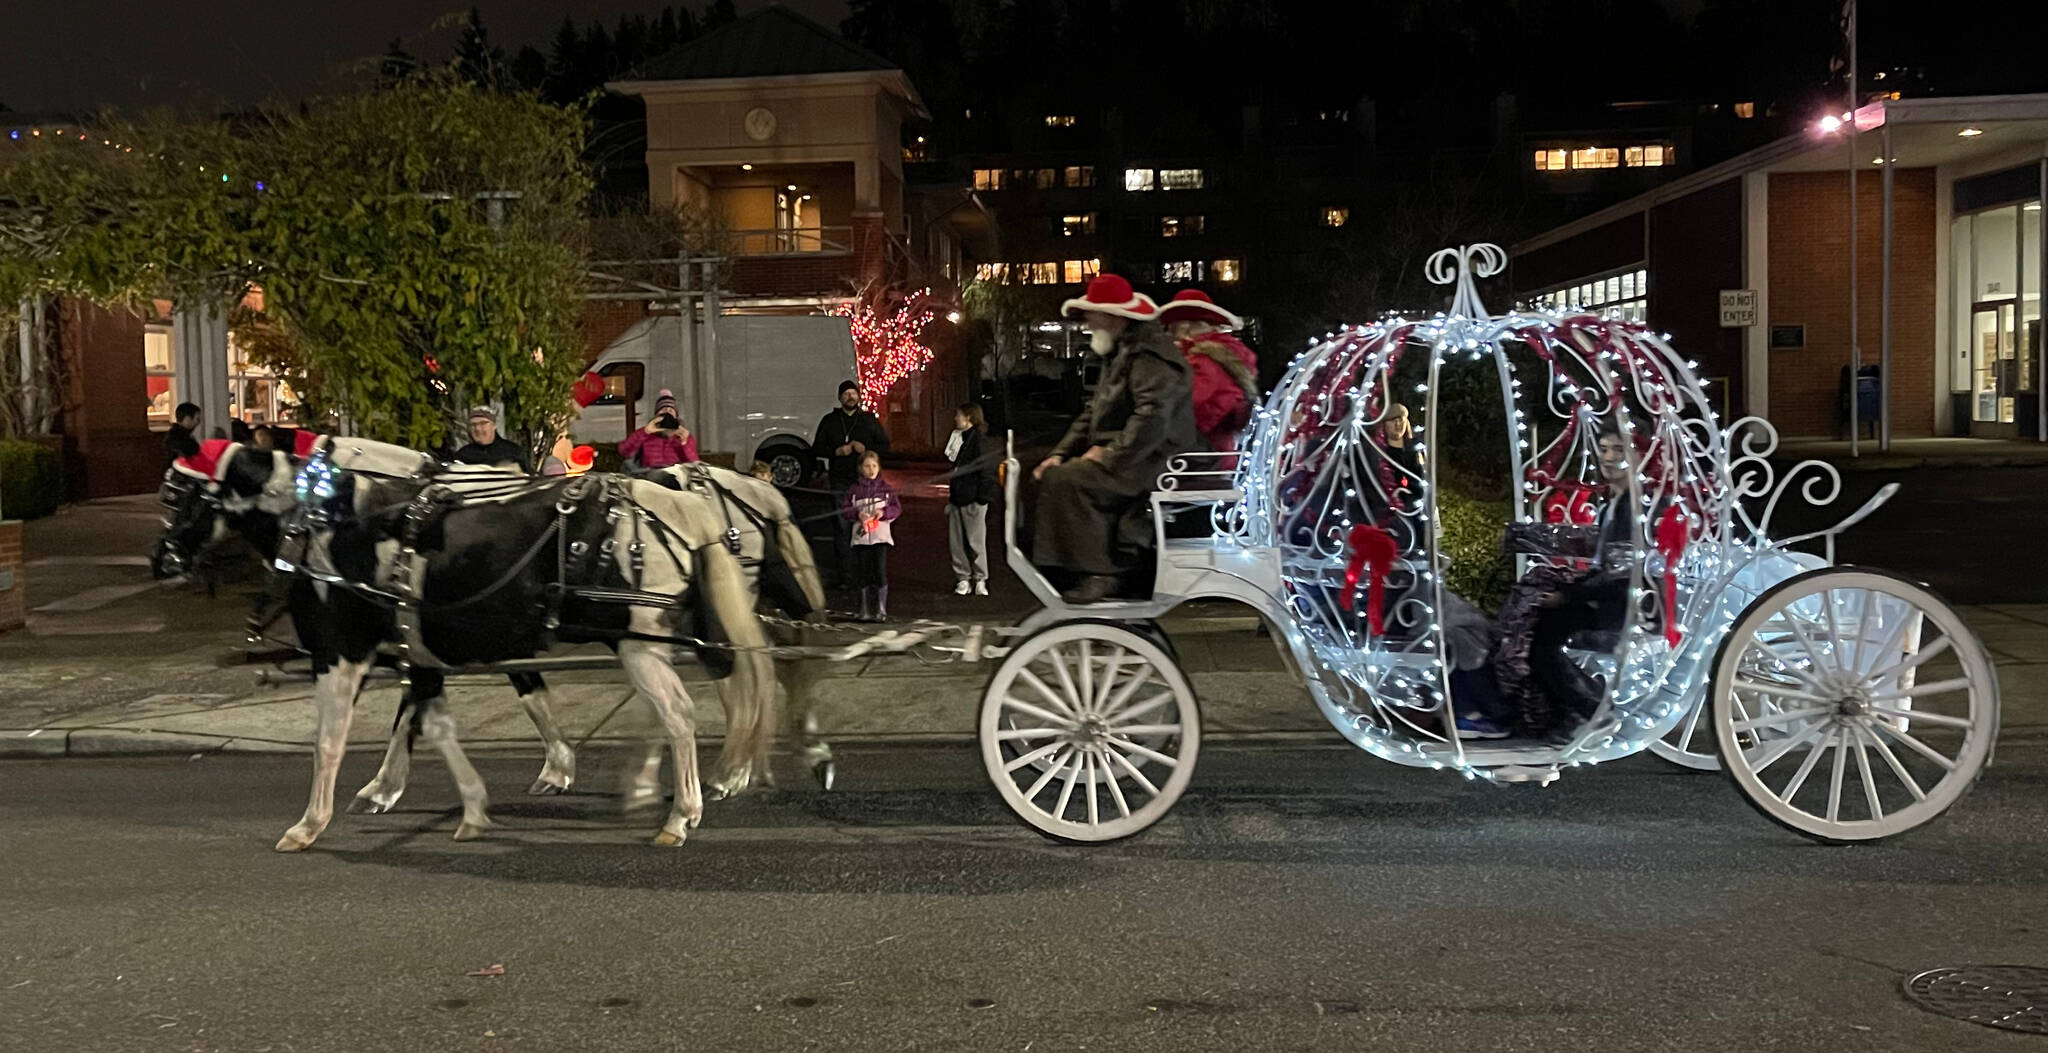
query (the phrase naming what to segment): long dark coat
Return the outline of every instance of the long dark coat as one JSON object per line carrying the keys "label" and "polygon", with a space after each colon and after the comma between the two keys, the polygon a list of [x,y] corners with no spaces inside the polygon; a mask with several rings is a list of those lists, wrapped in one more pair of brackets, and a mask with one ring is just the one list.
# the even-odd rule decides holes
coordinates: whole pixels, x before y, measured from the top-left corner
{"label": "long dark coat", "polygon": [[[1142,538],[1139,519],[1120,535],[1119,528],[1130,513],[1140,512],[1172,456],[1197,447],[1190,369],[1177,347],[1155,322],[1134,322],[1120,337],[1091,400],[1052,451],[1067,460],[1044,475],[1039,493],[1034,559],[1038,564],[1092,574],[1120,574],[1132,561],[1131,547]],[[1103,446],[1100,462],[1084,460],[1083,455],[1092,447]]]}

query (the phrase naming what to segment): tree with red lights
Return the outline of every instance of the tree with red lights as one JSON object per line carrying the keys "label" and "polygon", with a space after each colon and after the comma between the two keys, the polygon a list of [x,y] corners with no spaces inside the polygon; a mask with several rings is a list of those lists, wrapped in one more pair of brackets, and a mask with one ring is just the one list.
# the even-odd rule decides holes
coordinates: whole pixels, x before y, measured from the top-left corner
{"label": "tree with red lights", "polygon": [[879,405],[892,384],[928,365],[933,358],[933,350],[921,342],[922,333],[935,316],[929,288],[905,294],[887,292],[863,296],[833,309],[830,313],[849,318],[856,354],[856,363],[864,407],[873,412]]}

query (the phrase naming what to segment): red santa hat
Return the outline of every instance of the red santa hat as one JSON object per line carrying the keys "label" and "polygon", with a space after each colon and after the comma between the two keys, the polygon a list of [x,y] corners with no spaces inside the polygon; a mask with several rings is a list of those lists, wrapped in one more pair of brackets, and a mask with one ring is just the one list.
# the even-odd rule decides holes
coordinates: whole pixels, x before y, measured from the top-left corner
{"label": "red santa hat", "polygon": [[1142,321],[1156,320],[1159,312],[1157,305],[1146,295],[1134,291],[1127,279],[1115,274],[1102,274],[1091,281],[1082,297],[1065,301],[1062,306],[1062,315],[1072,319],[1084,312],[1100,313]]}
{"label": "red santa hat", "polygon": [[1213,302],[1207,294],[1197,289],[1182,289],[1159,310],[1159,321],[1164,324],[1187,321],[1198,321],[1210,323],[1225,331],[1233,331],[1242,327],[1242,319]]}
{"label": "red santa hat", "polygon": [[316,433],[305,429],[301,429],[295,432],[294,441],[294,447],[292,455],[294,459],[302,461],[307,459],[319,446],[324,437]]}
{"label": "red santa hat", "polygon": [[174,463],[174,469],[185,475],[211,482],[219,481],[233,457],[233,451],[242,445],[227,439],[211,439],[201,442],[199,453],[178,458]]}

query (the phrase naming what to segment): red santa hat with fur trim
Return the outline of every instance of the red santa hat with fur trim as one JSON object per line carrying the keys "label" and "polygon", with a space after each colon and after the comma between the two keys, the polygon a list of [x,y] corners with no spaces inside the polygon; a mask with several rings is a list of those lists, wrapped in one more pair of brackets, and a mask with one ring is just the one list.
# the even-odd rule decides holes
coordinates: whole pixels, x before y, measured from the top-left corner
{"label": "red santa hat with fur trim", "polygon": [[1159,310],[1154,301],[1144,294],[1134,291],[1128,280],[1116,274],[1101,274],[1091,281],[1082,297],[1066,300],[1061,307],[1063,316],[1071,319],[1088,312],[1111,315],[1141,321],[1157,320]]}
{"label": "red santa hat with fur trim", "polygon": [[1189,321],[1206,322],[1226,331],[1233,331],[1242,327],[1242,319],[1218,305],[1204,292],[1193,288],[1180,290],[1159,312],[1159,319],[1162,324],[1170,325],[1176,322]]}

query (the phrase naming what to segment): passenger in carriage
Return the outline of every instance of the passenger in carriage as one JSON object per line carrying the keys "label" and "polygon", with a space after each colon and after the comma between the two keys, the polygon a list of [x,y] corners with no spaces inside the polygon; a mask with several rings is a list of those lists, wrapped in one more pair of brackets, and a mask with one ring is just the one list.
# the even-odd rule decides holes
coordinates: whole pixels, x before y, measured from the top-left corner
{"label": "passenger in carriage", "polygon": [[[1259,401],[1256,354],[1232,334],[1243,325],[1240,318],[1214,303],[1200,290],[1184,289],[1160,309],[1160,321],[1172,335],[1190,366],[1195,428],[1208,449],[1219,452],[1232,451]],[[1228,470],[1231,465],[1218,465],[1219,470]]]}
{"label": "passenger in carriage", "polygon": [[1083,319],[1091,333],[1090,350],[1108,359],[1093,397],[1049,455],[1034,469],[1033,478],[1040,481],[1034,559],[1039,566],[1073,572],[1081,580],[1062,597],[1071,604],[1095,603],[1108,598],[1135,561],[1133,554],[1150,534],[1136,518],[1174,455],[1193,449],[1198,441],[1192,411],[1193,398],[1189,364],[1158,324],[1159,307],[1120,276],[1105,273],[1090,283],[1083,297],[1066,301],[1061,310],[1066,317]]}
{"label": "passenger in carriage", "polygon": [[533,474],[532,457],[522,446],[498,435],[496,413],[487,405],[478,405],[470,411],[468,423],[471,441],[454,450],[446,459],[455,463],[492,466],[515,465],[521,474]]}
{"label": "passenger in carriage", "polygon": [[1566,650],[1575,633],[1616,633],[1626,625],[1631,574],[1623,552],[1634,544],[1636,519],[1630,496],[1629,478],[1633,469],[1627,442],[1617,429],[1603,428],[1597,438],[1599,474],[1604,485],[1594,525],[1594,546],[1591,568],[1574,575],[1550,573],[1549,588],[1517,589],[1501,619],[1507,634],[1502,646],[1511,676],[1526,669],[1526,681],[1564,712],[1568,722],[1552,731],[1566,738],[1598,710],[1606,685],[1580,668]]}

